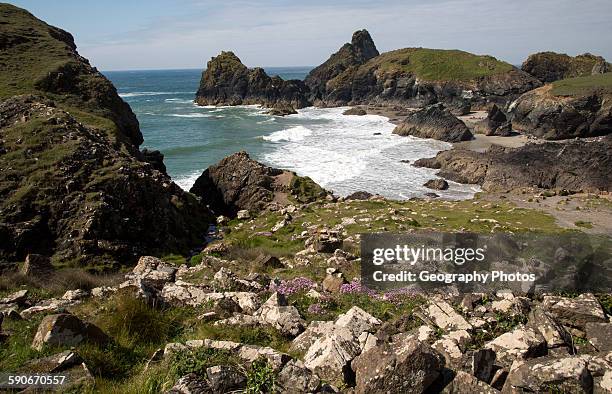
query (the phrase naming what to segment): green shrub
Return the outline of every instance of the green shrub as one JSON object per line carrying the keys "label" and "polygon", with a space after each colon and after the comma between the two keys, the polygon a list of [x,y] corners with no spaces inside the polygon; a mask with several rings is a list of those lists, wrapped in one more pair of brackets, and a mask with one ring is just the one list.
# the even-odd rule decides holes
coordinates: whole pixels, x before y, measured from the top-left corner
{"label": "green shrub", "polygon": [[249,394],[271,393],[275,392],[276,380],[276,375],[272,368],[264,358],[260,358],[254,361],[247,371],[247,387],[245,392]]}
{"label": "green shrub", "polygon": [[177,379],[188,374],[193,373],[200,375],[204,374],[207,368],[218,365],[239,365],[239,359],[231,352],[227,350],[204,348],[195,348],[197,349],[174,353],[171,358],[169,369],[170,375],[173,379]]}

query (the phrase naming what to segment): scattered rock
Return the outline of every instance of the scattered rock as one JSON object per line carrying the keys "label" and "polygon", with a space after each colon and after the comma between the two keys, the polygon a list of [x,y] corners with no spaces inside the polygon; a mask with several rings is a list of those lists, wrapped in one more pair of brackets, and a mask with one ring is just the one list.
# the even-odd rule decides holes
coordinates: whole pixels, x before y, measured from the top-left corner
{"label": "scattered rock", "polygon": [[279,373],[277,377],[276,383],[280,392],[303,393],[312,393],[316,392],[320,385],[320,378],[307,368],[306,368],[303,362],[298,360],[290,360]]}
{"label": "scattered rock", "polygon": [[27,298],[28,292],[28,290],[22,290],[15,292],[1,299],[0,300],[0,304],[17,304],[22,305]]}
{"label": "scattered rock", "polygon": [[322,283],[323,290],[332,293],[336,293],[340,292],[341,286],[344,284],[348,283],[344,276],[342,272],[336,272],[338,273],[329,274],[326,276]]}
{"label": "scattered rock", "polygon": [[358,191],[351,194],[346,197],[346,200],[368,200],[375,195],[365,191]]}
{"label": "scattered rock", "polygon": [[237,219],[241,220],[245,220],[250,219],[250,212],[247,210],[239,210],[237,213]]}
{"label": "scattered rock", "polygon": [[490,349],[495,351],[498,363],[504,366],[508,367],[516,360],[526,359],[544,356],[547,352],[546,343],[542,337],[534,330],[530,328],[519,327],[502,335],[485,344],[485,349]]}
{"label": "scattered rock", "polygon": [[224,365],[220,365],[207,368],[206,373],[211,392],[221,394],[243,389],[246,387],[247,380],[244,374],[243,374],[233,367]]}
{"label": "scattered rock", "polygon": [[305,322],[300,315],[297,309],[293,306],[288,305],[286,298],[279,293],[275,293],[253,314],[267,324],[271,325],[278,330],[284,335],[294,337],[298,335],[304,330]]}
{"label": "scattered rock", "polygon": [[512,125],[503,112],[494,104],[489,110],[486,118],[474,125],[474,132],[478,134],[484,134],[488,136],[510,136],[512,133]]}
{"label": "scattered rock", "polygon": [[420,312],[422,312],[424,319],[427,323],[429,321],[436,326],[448,332],[459,330],[469,330],[473,327],[467,322],[465,318],[456,312],[450,304],[445,301],[437,299],[439,300],[433,300],[429,303],[421,307]]}
{"label": "scattered rock", "polygon": [[581,330],[585,330],[586,323],[593,322],[607,322],[607,318],[596,297],[591,293],[582,294],[575,298],[569,298],[558,296],[545,296],[542,302],[542,306],[550,312],[558,321],[567,326],[577,328]]}
{"label": "scattered rock", "polygon": [[612,351],[612,323],[600,323],[588,322],[585,326],[586,337],[596,350],[601,352],[606,351]]}
{"label": "scattered rock", "polygon": [[472,375],[463,371],[457,371],[457,372],[452,381],[446,386],[442,392],[444,394],[470,394],[474,393],[483,394],[495,394],[500,392]]}

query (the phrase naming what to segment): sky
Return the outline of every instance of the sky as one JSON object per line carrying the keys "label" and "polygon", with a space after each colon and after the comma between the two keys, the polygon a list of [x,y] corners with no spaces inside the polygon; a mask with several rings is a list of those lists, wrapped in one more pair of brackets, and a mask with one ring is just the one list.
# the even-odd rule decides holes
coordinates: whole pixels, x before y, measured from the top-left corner
{"label": "sky", "polygon": [[223,50],[233,50],[247,66],[309,66],[321,64],[344,43],[349,41],[353,31],[365,28],[369,30],[380,52],[408,47],[459,49],[479,54],[489,54],[513,64],[521,64],[530,53],[548,50],[574,55],[589,52],[612,59],[612,0],[380,0],[308,0],[300,1],[262,0],[121,0],[90,1],[82,0],[8,0],[12,4],[25,8],[48,23],[73,33],[80,53],[102,70],[204,68],[207,61]]}

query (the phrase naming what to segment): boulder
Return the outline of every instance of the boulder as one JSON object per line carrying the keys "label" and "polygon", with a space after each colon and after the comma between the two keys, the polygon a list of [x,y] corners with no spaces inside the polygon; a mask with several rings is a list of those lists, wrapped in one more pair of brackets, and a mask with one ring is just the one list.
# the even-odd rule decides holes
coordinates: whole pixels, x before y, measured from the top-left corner
{"label": "boulder", "polygon": [[367,114],[366,110],[362,109],[364,108],[357,107],[353,107],[353,108],[348,109],[343,112],[343,115],[352,115],[363,116]]}
{"label": "boulder", "polygon": [[263,322],[270,325],[278,330],[284,335],[294,337],[300,334],[305,329],[305,322],[300,315],[298,310],[293,306],[288,305],[285,296],[276,292],[254,313],[254,316],[259,318]]}
{"label": "boulder", "polygon": [[503,112],[494,104],[489,110],[486,118],[474,125],[474,132],[478,134],[484,134],[488,136],[510,136],[512,132],[512,125]]}
{"label": "boulder", "polygon": [[315,250],[319,253],[334,253],[336,249],[341,249],[343,241],[342,240],[337,232],[329,231],[322,231],[315,236],[314,242],[314,246]]}
{"label": "boulder", "polygon": [[374,333],[381,324],[381,321],[357,306],[352,306],[346,313],[339,315],[335,322],[335,326],[342,327],[348,329],[355,337],[359,337],[364,332]]}
{"label": "boulder", "polygon": [[345,384],[352,384],[354,381],[354,375],[350,365],[351,361],[360,353],[360,348],[357,340],[354,336],[352,332],[345,328],[338,327],[316,340],[308,350],[304,357],[304,365],[322,378],[329,382]]}
{"label": "boulder", "polygon": [[280,260],[279,258],[274,256],[265,254],[261,254],[255,259],[254,263],[255,267],[267,269],[266,268],[278,269],[276,268],[284,268],[285,266]]}
{"label": "boulder", "polygon": [[250,219],[250,212],[247,210],[241,210],[237,212],[237,219],[241,220],[245,220]]}
{"label": "boulder", "polygon": [[512,368],[507,377],[503,392],[512,393],[535,392],[549,392],[552,390],[565,393],[588,393],[592,392],[593,384],[593,378],[588,368],[588,358],[579,356],[558,358],[545,357],[526,361]]}
{"label": "boulder", "polygon": [[234,367],[225,365],[218,365],[206,369],[206,374],[211,392],[221,394],[246,388],[247,381],[246,376]]}
{"label": "boulder", "polygon": [[365,191],[358,191],[353,193],[344,198],[347,200],[368,200],[375,195]]}
{"label": "boulder", "polygon": [[44,346],[75,346],[84,342],[91,342],[104,345],[111,339],[100,329],[96,326],[90,323],[84,322],[74,315],[68,314],[47,315],[41,322],[32,343],[32,347],[38,351],[42,350]]}
{"label": "boulder", "polygon": [[320,385],[320,379],[312,371],[305,367],[304,362],[297,360],[290,360],[279,373],[276,378],[276,382],[279,392],[304,393],[312,393],[316,392]]}
{"label": "boulder", "polygon": [[27,298],[28,292],[29,291],[24,289],[10,294],[4,298],[0,299],[0,304],[17,304],[22,305]]}
{"label": "boulder", "polygon": [[542,302],[542,306],[553,316],[564,325],[571,327],[577,328],[584,331],[588,322],[600,323],[607,322],[606,316],[597,298],[591,293],[582,294],[575,298],[570,298],[558,296],[545,296]]}
{"label": "boulder", "polygon": [[558,322],[553,315],[540,306],[538,306],[529,314],[528,321],[528,326],[531,327],[543,337],[549,348],[554,348],[562,346],[566,346],[571,343],[571,336],[563,326],[563,325]]}
{"label": "boulder", "polygon": [[444,394],[470,394],[474,393],[483,394],[494,394],[499,393],[499,391],[472,375],[463,371],[457,371],[457,372],[452,381],[446,386],[442,392]]}
{"label": "boulder", "polygon": [[195,394],[212,393],[211,389],[208,383],[204,377],[201,377],[194,373],[191,373],[180,378],[175,384],[166,394]]}
{"label": "boulder", "polygon": [[274,107],[265,114],[276,116],[285,116],[295,114],[297,114],[297,112],[291,105],[284,103],[279,103],[275,105],[274,106]]}
{"label": "boulder", "polygon": [[426,322],[430,322],[434,325],[448,332],[459,330],[470,330],[472,327],[463,316],[456,312],[450,304],[443,300],[439,299],[434,299],[427,304],[421,307],[419,311]]}
{"label": "boulder", "polygon": [[[61,389],[70,392],[79,392],[88,391],[95,385],[95,378],[81,357],[75,352],[71,350],[67,350],[57,354],[29,361],[22,369],[22,373],[69,375]],[[22,392],[36,392],[36,389],[28,388]]]}
{"label": "boulder", "polygon": [[291,349],[296,352],[306,352],[318,339],[323,337],[328,334],[334,330],[335,326],[334,322],[330,321],[312,321],[304,331],[292,341],[291,345]]}
{"label": "boulder", "polygon": [[352,363],[352,367],[355,372],[356,382],[355,393],[359,394],[372,393],[424,393],[440,375],[444,364],[442,357],[429,346],[416,340],[409,340],[401,343],[381,344],[371,348],[356,358]]}
{"label": "boulder", "polygon": [[546,343],[539,333],[530,328],[518,327],[511,331],[505,333],[485,344],[484,348],[493,350],[496,354],[497,361],[501,366],[509,367],[516,360],[533,358],[543,356],[547,354]]}
{"label": "boulder", "polygon": [[450,187],[447,181],[443,179],[439,178],[436,179],[433,179],[426,182],[423,186],[424,186],[431,189],[438,190],[446,190]]}
{"label": "boulder", "polygon": [[211,302],[214,304],[223,299],[229,298],[237,302],[241,309],[246,313],[253,313],[260,307],[261,303],[257,294],[250,292],[227,292],[219,293],[209,292],[207,288],[198,286],[184,285],[173,283],[169,283],[164,286],[160,296],[163,301],[173,305],[201,306]]}
{"label": "boulder", "polygon": [[75,304],[75,302],[73,301],[62,299],[48,299],[44,300],[37,304],[20,312],[21,318],[27,320],[31,317],[36,314],[43,313],[54,313],[65,312],[67,307]]}
{"label": "boulder", "polygon": [[612,323],[600,323],[588,322],[585,326],[585,332],[587,340],[591,343],[596,350],[601,352],[608,351],[612,351]]}
{"label": "boulder", "polygon": [[50,261],[49,257],[37,254],[27,254],[24,265],[21,268],[21,274],[28,276],[36,276],[43,277],[48,275],[54,271],[54,268]]}
{"label": "boulder", "polygon": [[457,142],[469,140],[473,138],[472,134],[464,123],[456,117],[446,108],[441,104],[435,104],[414,112],[406,117],[394,130],[393,133],[403,136],[413,136],[421,138],[431,138],[448,142]]}
{"label": "boulder", "polygon": [[339,272],[334,272],[336,273],[331,273],[326,276],[322,283],[322,287],[324,291],[330,292],[332,293],[336,293],[340,292],[341,286],[344,284],[348,283],[344,277],[343,273]]}

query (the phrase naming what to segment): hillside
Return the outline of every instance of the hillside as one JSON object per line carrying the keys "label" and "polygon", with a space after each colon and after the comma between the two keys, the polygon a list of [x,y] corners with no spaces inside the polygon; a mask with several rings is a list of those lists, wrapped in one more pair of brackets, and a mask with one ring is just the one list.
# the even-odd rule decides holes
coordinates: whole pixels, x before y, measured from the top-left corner
{"label": "hillside", "polygon": [[553,82],[552,94],[559,96],[585,96],[593,93],[608,94],[612,94],[612,72],[603,74],[591,75],[561,80]]}
{"label": "hillside", "polygon": [[97,267],[128,263],[144,252],[186,251],[201,240],[207,228],[208,214],[192,196],[184,192],[165,175],[146,162],[138,148],[143,139],[137,120],[129,106],[118,96],[115,87],[77,52],[72,36],[63,30],[47,25],[26,11],[8,4],[0,4],[0,165],[0,237],[3,241],[0,250],[0,269],[13,263],[23,261],[28,254],[37,253],[50,257],[59,265],[87,265]]}

